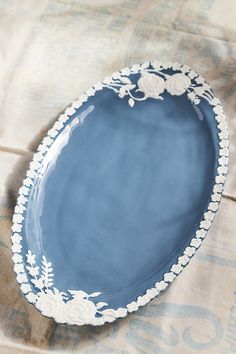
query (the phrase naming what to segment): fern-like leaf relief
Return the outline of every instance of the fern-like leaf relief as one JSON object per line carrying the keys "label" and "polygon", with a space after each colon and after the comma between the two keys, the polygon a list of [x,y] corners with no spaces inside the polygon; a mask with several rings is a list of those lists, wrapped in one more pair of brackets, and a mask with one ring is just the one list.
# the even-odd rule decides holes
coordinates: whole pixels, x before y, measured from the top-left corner
{"label": "fern-like leaf relief", "polygon": [[52,264],[51,262],[47,262],[46,258],[43,254],[42,259],[42,264],[41,268],[42,272],[42,279],[46,288],[48,288],[52,287],[54,282],[53,279],[54,276],[53,271]]}

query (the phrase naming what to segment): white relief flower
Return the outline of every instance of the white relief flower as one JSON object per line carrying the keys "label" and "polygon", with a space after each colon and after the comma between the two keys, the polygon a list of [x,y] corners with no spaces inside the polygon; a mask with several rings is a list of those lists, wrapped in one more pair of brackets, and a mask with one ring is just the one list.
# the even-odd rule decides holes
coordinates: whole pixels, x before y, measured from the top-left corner
{"label": "white relief flower", "polygon": [[189,257],[186,255],[179,257],[178,260],[180,264],[184,266],[188,264],[189,260]]}
{"label": "white relief flower", "polygon": [[178,96],[183,94],[187,89],[190,86],[191,82],[190,78],[182,73],[176,73],[176,74],[169,76],[166,82],[166,88],[168,92],[172,95],[176,95]]}
{"label": "white relief flower", "polygon": [[217,177],[216,175],[215,182],[218,183],[224,183],[226,179],[227,178],[223,175],[218,175]]}
{"label": "white relief flower", "polygon": [[22,248],[22,246],[20,244],[14,243],[11,248],[13,253],[20,253]]}
{"label": "white relief flower", "polygon": [[22,294],[26,294],[30,292],[31,292],[31,288],[29,284],[22,283],[20,287],[22,292],[24,293]]}
{"label": "white relief flower", "polygon": [[44,288],[44,283],[42,278],[38,278],[40,279],[31,279],[31,281],[35,286],[37,288],[41,290]]}
{"label": "white relief flower", "polygon": [[54,138],[58,135],[58,131],[54,128],[52,128],[48,131],[48,135],[53,138]]}
{"label": "white relief flower", "polygon": [[32,158],[34,159],[30,162],[30,165],[29,165],[31,169],[36,170],[40,167],[40,164],[36,159]]}
{"label": "white relief flower", "polygon": [[28,170],[26,174],[28,176],[26,177],[34,178],[36,175],[35,171],[34,171],[30,169],[31,170]]}
{"label": "white relief flower", "polygon": [[168,282],[172,282],[176,276],[174,273],[170,272],[169,273],[165,273],[164,277],[164,281]]}
{"label": "white relief flower", "polygon": [[59,292],[55,293],[51,290],[46,291],[48,292],[42,292],[38,293],[38,298],[36,303],[36,307],[38,310],[42,312],[42,314],[48,317],[53,317],[57,322],[64,323],[66,322],[64,316],[66,313],[65,309],[67,304],[65,304],[61,295]]}
{"label": "white relief flower", "polygon": [[[52,144],[53,141],[52,138],[51,138],[48,136],[47,136],[43,139],[42,143],[48,146]],[[57,121],[55,124],[58,123]]]}
{"label": "white relief flower", "polygon": [[213,109],[214,113],[217,113],[215,114],[219,115],[223,114],[223,109],[220,105],[216,105]]}
{"label": "white relief flower", "polygon": [[201,239],[205,237],[207,232],[205,229],[199,229],[201,230],[197,230],[196,233],[196,238],[200,238]]}
{"label": "white relief flower", "polygon": [[27,258],[26,262],[32,265],[33,264],[35,263],[35,254],[34,256],[30,250],[29,250],[27,254],[26,253],[26,258]]}
{"label": "white relief flower", "polygon": [[204,213],[204,218],[209,220],[212,221],[213,221],[213,220],[215,216],[215,214],[211,211],[207,211],[209,212]]}
{"label": "white relief flower", "polygon": [[209,229],[211,225],[211,221],[209,221],[208,219],[206,220],[201,221],[200,226],[200,227],[205,229],[208,230]]}
{"label": "white relief flower", "polygon": [[174,264],[171,268],[171,271],[175,273],[176,274],[180,274],[183,268],[182,265],[178,264]]}
{"label": "white relief flower", "polygon": [[[83,103],[81,99],[81,98],[78,99],[73,102],[73,107],[77,109],[80,107],[81,107],[82,103]],[[63,123],[66,122],[69,118],[65,113],[64,117],[59,116],[61,117],[59,117],[59,121]],[[103,87],[101,83],[102,89]]]}
{"label": "white relief flower", "polygon": [[25,187],[27,186],[22,186],[21,188],[20,186],[19,193],[19,194],[28,195],[29,193],[29,188]]}
{"label": "white relief flower", "polygon": [[223,190],[223,185],[221,184],[216,184],[213,189],[214,193],[221,193]]}
{"label": "white relief flower", "polygon": [[[24,185],[29,187],[29,186],[33,184],[32,180],[30,179],[32,178],[26,177],[23,182]],[[38,159],[40,155],[42,159],[43,158],[41,154],[39,153],[37,153]]]}
{"label": "white relief flower", "polygon": [[[48,148],[45,144],[41,143],[39,146],[39,150],[42,154],[43,153],[47,152]],[[34,170],[34,168],[31,169]]]}
{"label": "white relief flower", "polygon": [[154,74],[146,73],[140,77],[140,78],[137,83],[139,88],[139,91],[143,92],[146,97],[156,98],[157,99],[161,99],[161,98],[160,94],[164,92],[165,86],[165,80],[159,76]]}
{"label": "white relief flower", "polygon": [[20,232],[22,228],[22,225],[20,224],[14,223],[12,227],[12,231],[15,232]]}
{"label": "white relief flower", "polygon": [[26,295],[26,299],[31,303],[35,304],[37,302],[38,298],[38,296],[32,292],[31,292]]}
{"label": "white relief flower", "polygon": [[227,157],[223,156],[219,158],[218,161],[220,165],[227,165],[229,160],[229,158]]}
{"label": "white relief flower", "polygon": [[138,306],[142,306],[146,305],[146,303],[150,300],[146,298],[145,295],[144,296],[140,296],[137,298],[137,302]]}
{"label": "white relief flower", "polygon": [[26,267],[30,275],[33,276],[33,277],[38,275],[39,273],[39,267]]}
{"label": "white relief flower", "polygon": [[[229,155],[229,149],[227,148],[223,148],[219,150],[219,154],[220,156],[224,156],[228,157]],[[225,166],[221,166],[221,169],[226,171],[224,172],[221,173],[226,173],[227,171],[227,167]]]}
{"label": "white relief flower", "polygon": [[221,194],[215,193],[211,196],[211,200],[214,202],[219,202],[221,198]]}
{"label": "white relief flower", "polygon": [[158,290],[155,288],[150,288],[152,289],[148,289],[146,293],[149,298],[149,299],[153,299],[158,293]]}
{"label": "white relief flower", "polygon": [[214,202],[210,202],[212,203],[209,203],[208,209],[212,211],[217,211],[218,209],[218,203]]}
{"label": "white relief flower", "polygon": [[184,252],[184,254],[190,257],[192,257],[195,253],[196,252],[195,248],[191,247],[187,247]]}
{"label": "white relief flower", "polygon": [[11,238],[13,243],[21,243],[19,242],[23,239],[22,238],[18,233],[14,233]]}
{"label": "white relief flower", "polygon": [[226,139],[228,141],[229,134],[228,132],[228,128],[223,128],[225,129],[219,130],[218,136],[219,136],[221,140]]}
{"label": "white relief flower", "polygon": [[[65,112],[65,114],[69,116],[73,115],[76,111],[73,106],[72,107],[68,107]],[[91,91],[94,93],[95,92],[94,89],[91,88]]]}
{"label": "white relief flower", "polygon": [[148,295],[146,294],[142,296],[143,304],[144,305],[146,305],[150,300]]}
{"label": "white relief flower", "polygon": [[[115,318],[115,314],[114,316],[104,315],[103,314],[103,318],[102,316],[104,323],[106,322],[109,323],[113,322],[116,317]],[[96,317],[95,318],[96,320]]]}
{"label": "white relief flower", "polygon": [[222,139],[228,139],[229,133],[228,135],[228,131],[224,130],[225,131],[222,131],[218,134],[221,140]]}
{"label": "white relief flower", "polygon": [[18,263],[14,265],[14,271],[17,273],[24,273],[25,269],[24,271],[24,267],[22,263]]}
{"label": "white relief flower", "polygon": [[23,259],[22,256],[16,253],[15,253],[12,258],[13,262],[16,263],[21,263]]}
{"label": "white relief flower", "polygon": [[167,288],[168,284],[166,282],[162,281],[155,283],[155,288],[160,291],[161,291]]}
{"label": "white relief flower", "polygon": [[118,317],[122,318],[126,316],[127,315],[127,311],[126,308],[118,308],[116,311],[116,317]]}
{"label": "white relief flower", "polygon": [[225,122],[225,116],[223,115],[216,115],[215,118],[215,120],[219,123],[223,121]]}
{"label": "white relief flower", "polygon": [[227,172],[227,166],[222,165],[218,167],[217,170],[219,174],[226,174]]}
{"label": "white relief flower", "polygon": [[14,214],[13,217],[13,222],[20,223],[24,220],[24,217],[20,214]]}
{"label": "white relief flower", "polygon": [[64,314],[66,321],[69,324],[77,324],[75,325],[89,324],[91,320],[93,320],[97,312],[97,309],[95,304],[91,301],[85,298],[83,298],[75,296],[72,300],[68,301],[64,309],[65,313]]}
{"label": "white relief flower", "polygon": [[[38,162],[42,161],[43,157],[43,154],[40,152],[38,152],[34,154],[34,159]],[[30,185],[29,182],[29,181],[26,183]]]}
{"label": "white relief flower", "polygon": [[192,246],[196,248],[198,248],[201,244],[201,240],[198,238],[193,238],[190,244]]}
{"label": "white relief flower", "polygon": [[102,314],[103,321],[106,322],[113,322],[116,317],[116,311],[113,309],[106,309],[101,312],[99,313]]}
{"label": "white relief flower", "polygon": [[222,121],[217,125],[220,130],[227,130],[228,126],[227,128],[227,124],[225,120],[223,121]]}
{"label": "white relief flower", "polygon": [[28,280],[26,274],[24,273],[18,273],[16,278],[18,283],[27,283]]}
{"label": "white relief flower", "polygon": [[86,93],[85,93],[80,96],[80,100],[83,102],[86,102],[88,99],[88,97]]}
{"label": "white relief flower", "polygon": [[137,303],[133,301],[132,303],[131,301],[131,303],[127,305],[127,308],[130,313],[138,310],[138,304]]}
{"label": "white relief flower", "polygon": [[14,213],[17,213],[22,214],[24,212],[25,208],[21,203],[20,205],[16,205],[14,211]]}

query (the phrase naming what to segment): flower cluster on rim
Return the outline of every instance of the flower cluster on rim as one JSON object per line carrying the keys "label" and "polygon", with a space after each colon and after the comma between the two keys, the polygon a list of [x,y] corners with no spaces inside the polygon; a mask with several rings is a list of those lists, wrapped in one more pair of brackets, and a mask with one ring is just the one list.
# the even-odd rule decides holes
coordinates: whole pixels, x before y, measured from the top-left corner
{"label": "flower cluster on rim", "polygon": [[[136,70],[136,64],[132,67],[121,70],[122,75],[115,73],[110,77],[105,78],[103,82],[103,86],[111,89],[118,94],[120,98],[128,97],[128,103],[132,108],[137,101],[143,101],[149,98],[163,100],[163,94],[165,91],[174,96],[180,96],[187,92],[187,96],[194,105],[199,105],[201,97],[205,99],[212,105],[219,104],[219,100],[215,98],[209,85],[205,82],[203,78],[197,74],[187,66],[176,63],[172,64],[170,63],[162,64],[158,61],[151,63],[145,63],[140,66],[140,77],[136,85],[127,77]],[[173,73],[167,73],[167,69],[172,69]]]}

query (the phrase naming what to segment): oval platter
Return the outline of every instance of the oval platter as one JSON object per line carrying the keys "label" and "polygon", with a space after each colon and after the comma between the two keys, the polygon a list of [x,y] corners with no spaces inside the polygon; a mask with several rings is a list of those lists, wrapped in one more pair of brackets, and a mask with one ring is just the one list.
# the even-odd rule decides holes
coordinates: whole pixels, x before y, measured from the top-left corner
{"label": "oval platter", "polygon": [[168,286],[189,262],[206,235],[218,208],[225,180],[229,155],[227,126],[221,105],[204,79],[187,66],[176,63],[162,63],[154,61],[122,69],[91,88],[77,100],[60,116],[41,143],[31,162],[19,194],[13,217],[12,236],[12,247],[14,267],[16,278],[24,295],[43,315],[53,318],[56,322],[79,325],[87,324],[100,325],[124,316],[149,302]]}

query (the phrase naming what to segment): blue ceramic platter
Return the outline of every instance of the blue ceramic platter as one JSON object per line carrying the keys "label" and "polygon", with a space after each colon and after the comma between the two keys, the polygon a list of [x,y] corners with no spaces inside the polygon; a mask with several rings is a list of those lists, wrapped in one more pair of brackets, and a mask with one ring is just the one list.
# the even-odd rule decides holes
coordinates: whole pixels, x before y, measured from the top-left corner
{"label": "blue ceramic platter", "polygon": [[147,303],[167,287],[189,262],[205,236],[212,222],[221,197],[228,161],[228,131],[221,105],[204,79],[185,65],[154,62],[126,68],[105,79],[91,88],[76,101],[62,114],[39,146],[20,189],[13,219],[12,247],[14,267],[21,289],[28,301],[46,316],[54,318],[56,322],[79,325],[88,324],[99,325],[116,319],[136,310]]}

